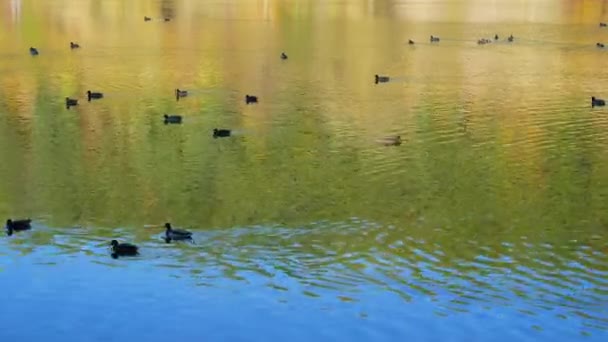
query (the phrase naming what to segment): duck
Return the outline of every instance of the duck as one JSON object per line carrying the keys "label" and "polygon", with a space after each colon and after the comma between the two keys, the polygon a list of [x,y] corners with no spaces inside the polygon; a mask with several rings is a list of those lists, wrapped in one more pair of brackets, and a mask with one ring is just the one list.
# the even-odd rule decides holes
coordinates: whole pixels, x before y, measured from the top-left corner
{"label": "duck", "polygon": [[170,18],[164,18],[164,21],[167,22],[171,20]]}
{"label": "duck", "polygon": [[223,137],[229,137],[231,134],[231,130],[227,129],[219,129],[215,128],[213,131],[213,136],[214,138]]}
{"label": "duck", "polygon": [[144,21],[151,21],[152,19],[152,18],[145,16],[144,17]]}
{"label": "duck", "polygon": [[600,42],[596,43],[596,47],[600,48],[604,48],[606,46],[602,43],[598,43]]}
{"label": "duck", "polygon": [[375,77],[375,84],[381,83],[385,83],[390,81],[390,77],[388,76],[381,76],[376,74]]}
{"label": "duck", "polygon": [[73,49],[80,48],[79,44],[78,43],[70,42],[70,48]]}
{"label": "duck", "polygon": [[103,94],[99,92],[91,92],[89,89],[87,92],[87,97],[88,101],[91,101],[93,99],[99,99],[103,98]]}
{"label": "duck", "polygon": [[283,51],[281,54],[281,59],[283,60],[287,60],[288,58],[288,57]]}
{"label": "duck", "polygon": [[396,146],[401,145],[402,141],[400,136],[398,135],[396,136],[389,136],[385,137],[380,141],[386,146]]}
{"label": "duck", "polygon": [[165,114],[164,117],[164,123],[167,124],[181,124],[182,122],[182,116],[178,115],[171,115]]}
{"label": "duck", "polygon": [[251,95],[247,95],[246,94],[245,99],[246,104],[254,103],[258,103],[258,99],[257,96]]}
{"label": "duck", "polygon": [[32,56],[36,56],[39,55],[39,51],[35,48],[34,47],[30,47],[29,51]]}
{"label": "duck", "polygon": [[138,248],[137,246],[132,244],[126,243],[120,243],[116,240],[112,240],[110,244],[112,248],[112,252],[111,256],[116,259],[120,256],[134,256],[139,255]]}
{"label": "duck", "polygon": [[176,98],[178,101],[181,97],[185,97],[188,96],[188,92],[187,90],[183,90],[177,89],[175,90]]}
{"label": "duck", "polygon": [[186,240],[193,241],[192,237],[192,233],[188,231],[180,229],[173,229],[170,223],[166,223],[165,226],[166,229],[165,234],[165,241],[168,243],[172,241],[173,240],[178,241],[182,240],[180,241]]}
{"label": "duck", "polygon": [[7,219],[6,224],[7,235],[10,236],[16,231],[23,231],[31,229],[31,219],[27,219],[17,220]]}
{"label": "duck", "polygon": [[78,105],[78,100],[76,99],[72,99],[68,97],[65,98],[66,105],[69,109],[70,106],[74,106]]}
{"label": "duck", "polygon": [[601,22],[599,23],[599,27],[607,27],[608,26],[607,23]]}
{"label": "duck", "polygon": [[440,40],[440,38],[438,37],[436,37],[432,35],[430,36],[430,40],[431,44],[433,42],[439,42]]}
{"label": "duck", "polygon": [[414,41],[410,39],[409,41],[408,39],[408,43],[409,45],[413,45],[416,43]]}
{"label": "duck", "polygon": [[495,33],[494,40],[498,40],[499,38],[500,37],[496,34]]}
{"label": "duck", "polygon": [[591,101],[592,107],[599,106],[605,106],[605,101],[602,99],[595,98],[593,95],[591,98]]}
{"label": "duck", "polygon": [[513,42],[514,38],[512,34],[508,37],[507,41],[508,39],[508,42]]}

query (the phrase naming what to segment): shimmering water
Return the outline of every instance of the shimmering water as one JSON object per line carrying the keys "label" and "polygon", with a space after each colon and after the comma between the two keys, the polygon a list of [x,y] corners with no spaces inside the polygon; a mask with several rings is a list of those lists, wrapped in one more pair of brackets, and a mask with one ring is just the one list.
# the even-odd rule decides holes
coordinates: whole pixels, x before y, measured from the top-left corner
{"label": "shimmering water", "polygon": [[[608,42],[608,28],[600,28],[608,1],[456,1],[295,1],[173,1],[1,0],[0,5],[0,218],[34,218],[33,231],[0,238],[0,340],[7,341],[191,340],[263,341],[285,339],[297,341],[521,341],[605,341],[608,333],[608,109],[590,107],[590,96],[608,97],[607,50],[596,49],[595,42]],[[194,231],[196,244],[165,244],[161,225],[168,221]],[[142,255],[129,259],[110,259],[108,245],[113,238],[138,244]],[[213,140],[210,132],[215,128],[233,128],[234,137]],[[183,114],[183,125],[163,125],[162,114]],[[384,146],[380,141],[387,135],[402,135],[401,146]],[[105,99],[87,103],[85,91],[104,91]],[[81,105],[66,110],[64,97],[79,97]],[[392,82],[375,85],[373,74],[391,75]],[[176,102],[174,88],[188,89],[191,95]],[[244,94],[259,95],[260,104],[245,105]],[[501,38],[489,45],[477,45],[478,38]],[[430,34],[442,37],[439,44],[428,43]],[[39,48],[40,56],[28,55],[30,45]],[[69,50],[69,41],[79,42],[82,49]],[[278,58],[284,50],[290,59]]]}

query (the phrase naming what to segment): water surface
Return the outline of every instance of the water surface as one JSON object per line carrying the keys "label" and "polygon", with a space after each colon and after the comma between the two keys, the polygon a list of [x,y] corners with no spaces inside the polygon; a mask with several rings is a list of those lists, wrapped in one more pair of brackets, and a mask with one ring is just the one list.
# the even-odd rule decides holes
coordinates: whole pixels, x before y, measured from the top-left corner
{"label": "water surface", "polygon": [[[123,340],[134,337],[157,342],[172,338],[243,341],[276,339],[336,341],[453,340],[604,341],[608,335],[608,110],[590,107],[590,96],[608,97],[607,51],[595,48],[595,42],[608,40],[608,29],[598,27],[608,2],[602,1],[310,1],[27,1],[0,1],[0,217],[32,217],[34,231],[0,239],[1,340]],[[165,244],[161,225],[168,221],[194,231],[196,244]],[[142,255],[129,260],[109,258],[108,243],[114,238],[139,244]],[[215,128],[233,128],[234,137],[213,140],[210,132]],[[184,115],[183,125],[163,125],[164,113]],[[387,135],[401,135],[401,146],[385,146],[378,141]],[[87,103],[86,90],[104,91],[104,99]],[[392,82],[375,85],[373,74],[391,75]],[[64,97],[80,98],[80,106],[66,110]],[[188,89],[191,95],[176,102],[174,88]],[[257,94],[260,104],[245,105],[244,94]],[[480,47],[475,41],[497,35],[500,40]],[[28,56],[30,45],[40,49],[40,56]],[[428,43],[430,34],[442,37],[439,44]],[[70,51],[69,41],[77,41],[83,48]],[[290,56],[285,62],[278,57],[283,50]]]}

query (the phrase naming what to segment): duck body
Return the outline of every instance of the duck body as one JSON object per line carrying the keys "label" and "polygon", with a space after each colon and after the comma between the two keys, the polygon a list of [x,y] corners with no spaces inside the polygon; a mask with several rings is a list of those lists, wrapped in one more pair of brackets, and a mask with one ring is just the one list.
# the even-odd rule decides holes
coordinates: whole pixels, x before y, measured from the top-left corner
{"label": "duck body", "polygon": [[178,100],[183,97],[187,97],[188,96],[188,92],[189,91],[185,90],[176,89],[175,91],[176,99]]}
{"label": "duck body", "polygon": [[14,233],[13,232],[23,231],[31,229],[31,219],[27,219],[17,220],[7,219],[6,224],[7,235],[10,236]]}
{"label": "duck body", "polygon": [[390,81],[390,77],[388,76],[381,76],[376,74],[375,77],[375,84],[381,83],[385,83]]}
{"label": "duck body", "polygon": [[80,48],[80,47],[78,43],[70,42],[70,47],[71,49],[75,49]]}
{"label": "duck body", "polygon": [[66,106],[66,107],[70,108],[69,107],[78,105],[78,100],[76,99],[72,99],[68,97],[65,98]]}
{"label": "duck body", "polygon": [[599,106],[605,106],[605,100],[592,97],[591,100],[592,107]]}
{"label": "duck body", "polygon": [[93,99],[99,99],[103,98],[103,94],[99,92],[91,92],[89,89],[87,92],[87,97],[88,101],[91,101]]}
{"label": "duck body", "polygon": [[510,35],[507,40],[509,41],[507,42],[513,42],[514,38],[513,35]]}
{"label": "duck body", "polygon": [[164,123],[167,124],[181,124],[182,122],[182,116],[178,115],[171,115],[165,114],[164,117]]}
{"label": "duck body", "polygon": [[30,55],[35,56],[39,55],[39,51],[35,48],[34,47],[30,47],[29,51],[30,53]]}
{"label": "duck body", "polygon": [[257,103],[258,103],[258,99],[257,96],[250,95],[246,95],[245,98],[245,100],[246,104]]}
{"label": "duck body", "polygon": [[439,42],[440,40],[440,38],[432,35],[430,37],[430,41],[431,43],[435,42]]}
{"label": "duck body", "polygon": [[219,129],[215,128],[213,131],[213,136],[214,138],[223,137],[229,137],[231,134],[231,130],[227,129]]}
{"label": "duck body", "polygon": [[495,33],[494,40],[498,40],[499,38],[500,37],[496,34]]}
{"label": "duck body", "polygon": [[112,250],[112,256],[113,258],[117,258],[121,256],[134,256],[139,255],[138,247],[135,245],[127,243],[120,243],[119,244],[117,240],[112,240],[110,246],[111,244]]}
{"label": "duck body", "polygon": [[397,146],[401,145],[402,141],[400,136],[398,135],[396,136],[388,136],[381,139],[381,143],[385,145],[386,146]]}
{"label": "duck body", "polygon": [[599,25],[599,27],[607,27],[608,26],[607,23],[600,22]]}
{"label": "duck body", "polygon": [[151,21],[152,19],[152,18],[145,16],[144,17],[144,21]]}
{"label": "duck body", "polygon": [[283,51],[281,54],[281,59],[283,60],[287,60],[288,58],[288,57]]}
{"label": "duck body", "polygon": [[409,45],[413,45],[416,43],[414,41],[410,39],[409,41],[408,39],[408,43]]}
{"label": "duck body", "polygon": [[166,223],[165,226],[166,229],[165,234],[165,239],[168,243],[169,242],[173,240],[178,241],[182,241],[187,240],[192,241],[192,233],[188,231],[180,229],[173,229],[170,223]]}
{"label": "duck body", "polygon": [[488,44],[492,42],[490,39],[483,38],[479,40],[478,41],[478,45],[483,45]]}

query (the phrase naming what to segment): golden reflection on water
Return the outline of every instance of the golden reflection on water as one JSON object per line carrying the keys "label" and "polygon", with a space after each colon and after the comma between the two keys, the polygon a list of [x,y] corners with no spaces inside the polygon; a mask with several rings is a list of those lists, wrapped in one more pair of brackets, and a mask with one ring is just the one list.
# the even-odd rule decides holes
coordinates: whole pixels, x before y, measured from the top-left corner
{"label": "golden reflection on water", "polygon": [[[56,245],[72,254],[85,244],[90,255],[105,254],[101,247],[109,236],[121,236],[151,247],[158,243],[159,225],[167,220],[196,230],[207,255],[195,246],[181,247],[174,261],[162,260],[162,265],[177,266],[181,260],[204,266],[218,265],[226,278],[247,279],[240,272],[253,271],[269,278],[281,272],[312,286],[306,292],[315,296],[315,288],[355,288],[360,281],[379,285],[409,300],[418,293],[439,298],[447,293],[457,306],[470,300],[508,302],[503,290],[523,295],[536,287],[547,296],[530,301],[530,306],[554,305],[559,298],[568,302],[579,276],[596,285],[585,301],[605,298],[608,175],[607,112],[589,108],[589,97],[606,90],[605,52],[593,47],[608,36],[596,26],[605,12],[606,1],[455,1],[432,2],[400,1],[63,1],[3,1],[0,19],[0,217],[32,216],[40,224],[28,240],[12,239],[10,245],[26,254],[39,246]],[[400,147],[381,147],[376,139],[398,133],[405,141]],[[160,119],[165,112],[184,115],[183,126],[165,126]],[[211,139],[212,128],[233,128],[237,134],[231,139]],[[106,98],[88,104],[83,96],[88,89],[105,92]],[[65,96],[80,97],[80,106],[66,111],[63,100]],[[177,102],[172,95],[175,88],[190,89],[192,95]],[[392,83],[373,85],[373,74],[390,74]],[[501,41],[478,47],[475,40],[500,34]],[[260,104],[245,105],[244,94],[258,94]],[[210,283],[211,274],[194,269],[203,283]],[[35,59],[26,53],[30,45],[42,51]],[[441,36],[441,44],[427,43],[430,34]],[[70,51],[69,41],[80,42],[82,49]],[[276,261],[276,269],[269,270],[263,261]],[[517,37],[512,45],[503,40],[511,33]],[[289,54],[287,62],[278,59],[282,50]],[[73,235],[71,227],[86,231]],[[574,259],[585,267],[570,266]],[[145,14],[156,20],[143,22]]]}

